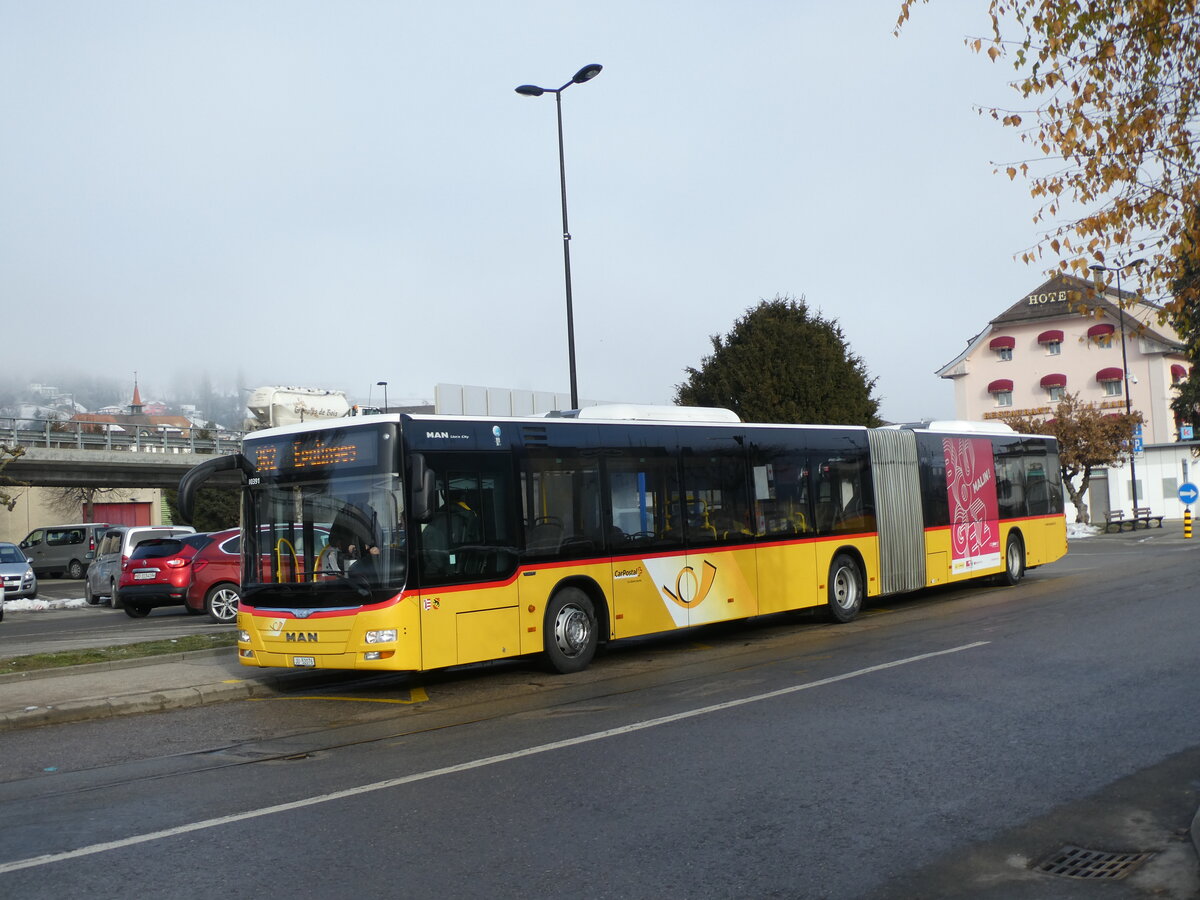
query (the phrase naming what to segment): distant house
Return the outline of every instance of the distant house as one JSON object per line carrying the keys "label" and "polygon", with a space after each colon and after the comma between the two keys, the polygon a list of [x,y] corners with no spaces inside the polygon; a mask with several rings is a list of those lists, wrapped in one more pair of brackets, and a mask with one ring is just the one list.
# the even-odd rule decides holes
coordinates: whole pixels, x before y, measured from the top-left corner
{"label": "distant house", "polygon": [[935,373],[954,384],[956,416],[962,419],[995,419],[1011,413],[1048,419],[1065,393],[1078,393],[1082,401],[1109,413],[1140,412],[1145,423],[1135,443],[1133,462],[1116,472],[1095,472],[1088,501],[1095,521],[1107,509],[1130,509],[1132,489],[1128,476],[1136,470],[1138,503],[1175,517],[1184,511],[1176,493],[1179,483],[1194,478],[1193,439],[1187,428],[1181,427],[1170,407],[1177,384],[1191,374],[1185,347],[1169,324],[1160,320],[1161,308],[1131,292],[1110,287],[1098,294],[1090,283],[1064,274],[1050,279],[1005,309],[969,341],[965,350]]}
{"label": "distant house", "polygon": [[116,426],[126,430],[132,430],[136,427],[160,433],[171,433],[186,437],[190,436],[193,425],[186,416],[165,414],[160,411],[166,408],[161,404],[154,404],[149,408],[160,410],[156,413],[148,412],[141,399],[138,387],[135,383],[132,401],[126,413],[99,412],[75,414],[69,421],[79,423],[87,430],[101,431],[104,426]]}

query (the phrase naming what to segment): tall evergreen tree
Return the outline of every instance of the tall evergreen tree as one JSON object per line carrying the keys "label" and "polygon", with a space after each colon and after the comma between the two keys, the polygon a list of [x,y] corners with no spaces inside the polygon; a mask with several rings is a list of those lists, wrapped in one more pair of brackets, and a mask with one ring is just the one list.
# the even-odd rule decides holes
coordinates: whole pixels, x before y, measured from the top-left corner
{"label": "tall evergreen tree", "polygon": [[724,407],[733,410],[746,422],[878,425],[878,399],[872,396],[876,379],[869,377],[864,362],[851,351],[839,324],[811,311],[804,298],[779,297],[761,301],[737,320],[729,334],[711,336],[713,352],[702,360],[699,368],[687,367],[688,380],[677,386],[676,401],[679,405]]}

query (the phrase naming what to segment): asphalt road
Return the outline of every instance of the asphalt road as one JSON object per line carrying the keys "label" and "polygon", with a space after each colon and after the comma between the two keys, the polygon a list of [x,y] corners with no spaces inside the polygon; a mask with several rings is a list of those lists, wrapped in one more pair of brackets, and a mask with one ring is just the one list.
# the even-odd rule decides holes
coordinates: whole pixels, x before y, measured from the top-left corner
{"label": "asphalt road", "polygon": [[[0,893],[7,896],[304,897],[1028,897],[1197,896],[1200,884],[1184,835],[1200,786],[1200,670],[1195,583],[1200,570],[1193,544],[1159,539],[1079,542],[1067,559],[1035,572],[1020,587],[931,591],[874,607],[849,627],[785,617],[615,645],[579,676],[552,677],[521,661],[419,676],[350,677],[318,693],[7,734],[0,769]],[[1068,844],[1159,854],[1121,882],[1076,881],[1030,871],[1043,856]]]}

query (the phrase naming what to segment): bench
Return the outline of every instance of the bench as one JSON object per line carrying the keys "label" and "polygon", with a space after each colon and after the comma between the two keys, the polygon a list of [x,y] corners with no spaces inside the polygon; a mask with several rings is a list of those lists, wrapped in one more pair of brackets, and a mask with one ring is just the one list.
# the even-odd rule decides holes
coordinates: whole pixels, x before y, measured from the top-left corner
{"label": "bench", "polygon": [[1150,508],[1147,507],[1135,508],[1133,521],[1135,530],[1140,522],[1144,528],[1150,528],[1152,521],[1156,523],[1157,527],[1162,528],[1162,524],[1164,516],[1160,515],[1156,516],[1152,515]]}
{"label": "bench", "polygon": [[[1105,513],[1106,517],[1105,532],[1107,533],[1113,530],[1113,526],[1116,526],[1115,530],[1119,532],[1123,529],[1126,521],[1122,510],[1113,510]],[[1131,522],[1131,527],[1136,527],[1136,522]]]}

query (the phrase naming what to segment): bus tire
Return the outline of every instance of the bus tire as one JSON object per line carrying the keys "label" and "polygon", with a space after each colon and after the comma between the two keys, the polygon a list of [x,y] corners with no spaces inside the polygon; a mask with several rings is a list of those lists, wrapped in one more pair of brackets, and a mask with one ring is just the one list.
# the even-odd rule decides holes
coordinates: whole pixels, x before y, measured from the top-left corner
{"label": "bus tire", "polygon": [[562,674],[568,674],[583,671],[593,659],[598,643],[597,622],[593,604],[585,592],[577,588],[569,587],[556,592],[548,604],[543,625],[544,660],[552,671]]}
{"label": "bus tire", "polygon": [[1005,571],[997,577],[1000,584],[1008,586],[1016,585],[1023,577],[1025,570],[1025,556],[1023,543],[1019,535],[1010,533],[1007,540],[1005,554]]}
{"label": "bus tire", "polygon": [[861,609],[864,596],[864,584],[861,571],[855,560],[848,553],[838,553],[832,561],[828,581],[828,613],[835,622],[847,623],[856,618]]}

